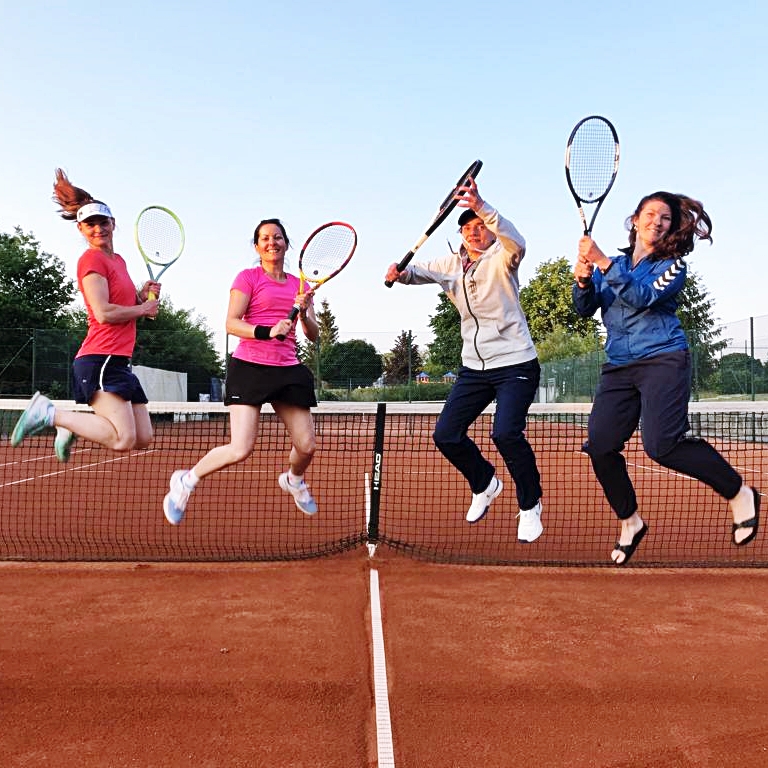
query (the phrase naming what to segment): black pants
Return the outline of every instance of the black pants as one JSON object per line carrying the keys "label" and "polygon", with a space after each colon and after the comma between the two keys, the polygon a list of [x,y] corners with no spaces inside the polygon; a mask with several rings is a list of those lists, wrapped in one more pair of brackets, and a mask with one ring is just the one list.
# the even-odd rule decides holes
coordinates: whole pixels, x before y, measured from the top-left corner
{"label": "black pants", "polygon": [[636,495],[621,452],[642,419],[641,434],[645,451],[650,458],[663,466],[702,481],[726,499],[734,499],[742,485],[742,478],[712,446],[702,439],[685,437],[689,427],[687,407],[690,395],[691,359],[688,351],[666,353],[621,366],[606,364],[603,368],[588,424],[588,440],[582,448],[590,457],[596,476],[612,509],[620,519],[630,518],[637,510]]}
{"label": "black pants", "polygon": [[518,502],[521,509],[532,509],[542,496],[540,477],[534,453],[524,434],[528,410],[535,396],[539,384],[540,368],[537,358],[525,363],[480,371],[462,366],[437,422],[433,436],[436,445],[443,454],[466,478],[473,493],[479,493],[487,488],[495,473],[494,466],[483,456],[478,447],[468,436],[469,427],[492,401],[497,400],[492,437],[515,483]]}

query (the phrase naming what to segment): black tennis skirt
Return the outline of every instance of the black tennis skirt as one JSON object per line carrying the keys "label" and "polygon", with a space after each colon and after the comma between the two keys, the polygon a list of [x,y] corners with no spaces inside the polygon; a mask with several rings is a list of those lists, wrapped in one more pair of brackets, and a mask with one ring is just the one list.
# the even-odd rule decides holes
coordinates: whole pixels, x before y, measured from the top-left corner
{"label": "black tennis skirt", "polygon": [[272,366],[253,363],[232,356],[228,368],[225,386],[224,405],[240,404],[254,406],[260,406],[266,403],[282,402],[306,408],[317,407],[314,386],[314,378],[310,370],[303,364],[288,366]]}

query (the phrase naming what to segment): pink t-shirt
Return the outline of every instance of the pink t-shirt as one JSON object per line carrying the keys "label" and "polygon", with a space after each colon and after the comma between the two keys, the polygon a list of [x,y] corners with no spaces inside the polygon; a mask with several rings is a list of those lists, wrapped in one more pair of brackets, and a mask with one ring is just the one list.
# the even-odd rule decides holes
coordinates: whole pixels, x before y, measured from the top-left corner
{"label": "pink t-shirt", "polygon": [[132,357],[136,338],[136,319],[120,323],[101,323],[97,321],[83,290],[83,278],[89,274],[95,273],[104,277],[108,283],[109,303],[126,306],[136,305],[136,288],[128,273],[125,261],[118,253],[110,256],[97,249],[89,249],[78,259],[77,270],[78,286],[86,305],[88,325],[87,335],[77,353],[76,357],[90,354],[113,355]]}
{"label": "pink t-shirt", "polygon": [[[244,270],[237,275],[232,285],[232,290],[237,290],[248,296],[248,305],[243,319],[251,324],[271,327],[290,313],[299,289],[300,280],[295,276],[287,273],[285,283],[277,282],[268,276],[261,267],[257,267]],[[295,324],[283,342],[275,338],[269,340],[241,339],[232,356],[245,361],[266,365],[281,366],[295,365],[299,363],[296,352]]]}

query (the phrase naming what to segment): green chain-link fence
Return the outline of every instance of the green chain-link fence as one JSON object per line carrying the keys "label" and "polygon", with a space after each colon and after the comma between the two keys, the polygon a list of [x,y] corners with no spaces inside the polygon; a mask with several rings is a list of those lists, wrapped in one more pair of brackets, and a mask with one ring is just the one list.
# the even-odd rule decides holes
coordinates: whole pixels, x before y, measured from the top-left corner
{"label": "green chain-link fence", "polygon": [[[455,371],[446,371],[429,379],[417,365],[407,367],[408,375],[395,382],[388,381],[384,373],[384,357],[387,353],[369,343],[356,344],[347,342],[313,355],[306,361],[315,375],[319,398],[325,400],[443,400],[448,393]],[[691,342],[693,362],[693,399],[730,399],[755,400],[768,399],[768,314],[722,325],[715,339],[720,348],[716,350]],[[71,399],[70,373],[72,360],[83,338],[62,330],[0,329],[0,397],[26,397],[37,389],[55,398]],[[539,402],[590,402],[593,396],[605,358],[601,339],[595,339],[595,349],[588,354],[543,363]],[[191,364],[188,376],[188,399],[197,400],[200,396],[221,399],[220,381],[201,377]],[[421,344],[421,354],[426,355],[426,344]]]}

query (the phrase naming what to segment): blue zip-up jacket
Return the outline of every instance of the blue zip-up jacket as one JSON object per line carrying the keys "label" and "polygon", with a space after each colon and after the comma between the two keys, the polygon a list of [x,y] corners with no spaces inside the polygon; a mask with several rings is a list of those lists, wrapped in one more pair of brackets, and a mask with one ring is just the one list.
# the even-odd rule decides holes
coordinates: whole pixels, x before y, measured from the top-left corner
{"label": "blue zip-up jacket", "polygon": [[678,305],[677,297],[684,285],[688,267],[682,258],[653,261],[649,258],[642,259],[633,269],[631,255],[623,253],[613,259],[611,267],[604,273],[596,268],[587,287],[582,289],[575,282],[572,291],[575,310],[581,317],[590,317],[600,308],[607,333],[605,349],[608,362],[615,365],[621,365],[667,352],[688,349],[686,337],[676,313]]}

